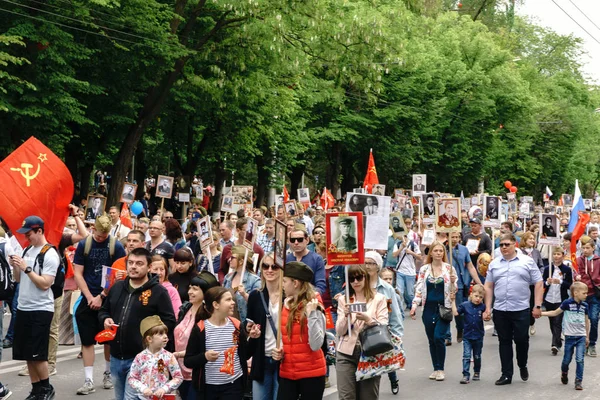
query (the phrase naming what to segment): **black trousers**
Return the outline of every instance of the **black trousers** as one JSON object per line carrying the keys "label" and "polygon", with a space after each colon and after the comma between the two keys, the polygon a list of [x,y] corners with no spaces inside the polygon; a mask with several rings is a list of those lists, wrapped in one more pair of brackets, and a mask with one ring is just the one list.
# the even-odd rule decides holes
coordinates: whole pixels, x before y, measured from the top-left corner
{"label": "black trousers", "polygon": [[322,377],[307,378],[296,380],[285,379],[280,377],[279,382],[278,394],[277,399],[280,400],[297,400],[301,395],[301,399],[316,400],[322,400],[325,387],[325,376]]}
{"label": "black trousers", "polygon": [[[554,346],[560,349],[562,346],[562,338],[561,340],[563,314],[558,315],[560,316],[554,317],[549,317],[549,323],[552,335],[552,339],[551,346]],[[555,310],[560,307],[560,303],[550,303],[544,300],[544,304],[546,311],[551,311]]]}
{"label": "black trousers", "polygon": [[499,351],[502,375],[512,379],[514,371],[513,358],[513,340],[515,344],[516,350],[517,365],[521,368],[527,367],[529,343],[529,336],[528,332],[530,316],[530,309],[526,309],[521,311],[503,311],[493,310],[493,319],[494,325],[498,334],[499,346]]}
{"label": "black trousers", "polygon": [[206,384],[205,387],[204,400],[239,400],[243,398],[243,376],[233,382],[228,384],[216,385]]}

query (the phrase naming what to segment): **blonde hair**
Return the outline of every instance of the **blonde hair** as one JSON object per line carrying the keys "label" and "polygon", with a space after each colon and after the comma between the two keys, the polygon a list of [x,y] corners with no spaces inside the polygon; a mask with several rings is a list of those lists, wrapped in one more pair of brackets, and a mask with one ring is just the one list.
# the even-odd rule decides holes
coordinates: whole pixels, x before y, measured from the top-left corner
{"label": "blonde hair", "polygon": [[111,228],[111,220],[109,216],[105,213],[104,214],[96,218],[95,223],[95,230],[99,233],[104,233],[106,234],[110,232]]}
{"label": "blonde hair", "polygon": [[527,246],[527,241],[531,238],[535,239],[535,235],[532,231],[528,231],[523,234],[521,238],[521,243],[524,245],[520,246],[526,248]]}
{"label": "blonde hair", "polygon": [[[266,253],[263,257],[260,263],[260,267],[259,267],[261,272],[260,275],[261,282],[261,286],[260,290],[263,291],[266,287],[266,280],[264,276],[263,270],[263,266],[265,259],[269,258],[274,261],[274,254],[275,253],[271,252],[270,253]],[[277,269],[277,272],[281,274],[283,273],[283,269]],[[277,283],[279,286],[279,280],[278,278]],[[279,288],[279,291],[281,291],[281,288]]]}
{"label": "blonde hair", "polygon": [[[300,282],[299,292],[298,292],[297,296],[293,297],[288,304],[289,308],[288,318],[287,320],[286,327],[288,334],[288,338],[291,340],[293,322],[296,320],[296,316],[298,316],[301,329],[300,330],[300,334],[302,339],[302,328],[307,321],[307,317],[305,311],[306,304],[316,297],[316,293],[313,287],[309,282],[301,281],[291,278],[293,280]],[[308,331],[308,327],[306,327],[306,331]]]}
{"label": "blonde hair", "polygon": [[471,299],[471,295],[476,292],[479,292],[485,296],[485,288],[483,285],[479,284],[475,284],[472,288],[471,293],[469,296],[469,299]]}
{"label": "blonde hair", "polygon": [[427,256],[427,258],[425,264],[431,264],[433,260],[432,255],[433,249],[436,247],[441,246],[444,251],[443,253],[443,257],[442,261],[447,264],[447,258],[446,249],[444,245],[440,242],[439,241],[435,241],[429,246],[429,250]]}
{"label": "blonde hair", "polygon": [[588,289],[587,285],[584,283],[579,281],[575,281],[570,287],[571,295],[572,296],[575,291],[580,291],[586,289]]}

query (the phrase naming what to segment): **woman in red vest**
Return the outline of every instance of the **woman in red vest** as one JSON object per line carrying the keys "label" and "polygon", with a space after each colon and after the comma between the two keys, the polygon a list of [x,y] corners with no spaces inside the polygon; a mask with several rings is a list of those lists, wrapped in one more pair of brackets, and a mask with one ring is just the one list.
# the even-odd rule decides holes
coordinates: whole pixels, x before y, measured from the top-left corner
{"label": "woman in red vest", "polygon": [[317,298],[317,294],[310,283],[313,278],[313,270],[302,262],[293,261],[286,264],[284,271],[283,288],[287,296],[282,310],[280,327],[283,347],[272,350],[272,359],[281,360],[279,376],[278,400],[297,400],[300,396],[304,399],[316,400],[322,398],[325,386],[326,364],[324,355],[321,349],[325,338],[325,317]]}

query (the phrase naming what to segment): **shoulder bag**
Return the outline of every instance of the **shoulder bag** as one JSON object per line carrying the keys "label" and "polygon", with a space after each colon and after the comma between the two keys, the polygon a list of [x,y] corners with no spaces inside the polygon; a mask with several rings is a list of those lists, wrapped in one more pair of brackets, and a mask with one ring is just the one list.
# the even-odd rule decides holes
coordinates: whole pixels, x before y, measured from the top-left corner
{"label": "shoulder bag", "polygon": [[377,325],[369,326],[364,329],[360,332],[359,337],[362,349],[362,353],[366,356],[374,356],[388,351],[394,348],[391,342],[391,336],[387,325],[377,323]]}

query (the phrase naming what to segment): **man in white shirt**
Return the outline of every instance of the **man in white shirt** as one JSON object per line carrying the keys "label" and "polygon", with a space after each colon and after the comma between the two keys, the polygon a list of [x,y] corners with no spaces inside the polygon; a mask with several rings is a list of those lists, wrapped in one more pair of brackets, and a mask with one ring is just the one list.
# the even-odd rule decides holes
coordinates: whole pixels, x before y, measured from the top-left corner
{"label": "man in white shirt", "polygon": [[123,226],[120,220],[120,214],[116,206],[111,206],[109,210],[109,215],[111,219],[111,226],[110,235],[114,237],[119,241],[126,238],[128,234],[131,229],[125,226]]}

